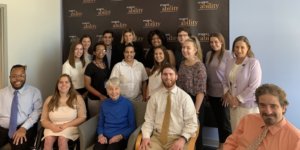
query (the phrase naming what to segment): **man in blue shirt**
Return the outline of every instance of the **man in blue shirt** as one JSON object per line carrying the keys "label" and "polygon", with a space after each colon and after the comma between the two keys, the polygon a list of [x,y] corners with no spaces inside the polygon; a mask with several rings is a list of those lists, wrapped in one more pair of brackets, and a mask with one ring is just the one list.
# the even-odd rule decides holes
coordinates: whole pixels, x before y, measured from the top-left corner
{"label": "man in blue shirt", "polygon": [[[40,91],[36,88],[32,86],[25,84],[26,80],[26,66],[20,65],[15,65],[11,68],[10,75],[10,81],[11,85],[4,88],[0,90],[0,149],[9,142],[13,150],[21,150],[30,149],[30,146],[34,143],[34,139],[37,131],[36,124],[38,120],[41,113],[42,99]],[[15,99],[17,99],[15,104]]]}

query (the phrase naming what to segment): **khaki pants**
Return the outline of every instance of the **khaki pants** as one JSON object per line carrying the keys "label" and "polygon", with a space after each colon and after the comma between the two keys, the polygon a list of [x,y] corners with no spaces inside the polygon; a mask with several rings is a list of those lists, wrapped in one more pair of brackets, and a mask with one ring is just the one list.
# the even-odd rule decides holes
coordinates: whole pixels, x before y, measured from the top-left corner
{"label": "khaki pants", "polygon": [[[176,135],[169,135],[168,137],[168,141],[164,146],[160,141],[160,135],[159,133],[154,131],[153,135],[152,135],[150,140],[151,142],[151,147],[152,148],[148,147],[148,150],[166,150],[170,149],[170,148],[172,145],[180,136]],[[187,150],[187,144],[185,144],[184,149],[185,150]]]}

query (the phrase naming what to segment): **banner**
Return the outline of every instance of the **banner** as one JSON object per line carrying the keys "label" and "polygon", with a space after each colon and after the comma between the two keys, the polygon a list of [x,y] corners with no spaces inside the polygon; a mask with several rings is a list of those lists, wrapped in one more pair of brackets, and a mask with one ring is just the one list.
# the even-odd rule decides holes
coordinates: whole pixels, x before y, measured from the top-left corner
{"label": "banner", "polygon": [[67,58],[71,41],[77,40],[84,34],[89,34],[92,38],[94,43],[100,40],[102,32],[107,29],[114,31],[116,36],[114,40],[120,43],[120,35],[125,28],[132,28],[136,33],[138,42],[143,43],[144,51],[148,49],[149,45],[147,42],[147,35],[149,31],[156,29],[163,31],[166,35],[170,46],[177,42],[177,37],[176,32],[177,28],[185,26],[191,28],[192,34],[199,38],[204,54],[209,48],[209,34],[213,32],[219,32],[223,34],[225,38],[227,47],[228,47],[229,35],[229,0],[63,0],[63,27],[64,33],[63,52],[63,63]]}

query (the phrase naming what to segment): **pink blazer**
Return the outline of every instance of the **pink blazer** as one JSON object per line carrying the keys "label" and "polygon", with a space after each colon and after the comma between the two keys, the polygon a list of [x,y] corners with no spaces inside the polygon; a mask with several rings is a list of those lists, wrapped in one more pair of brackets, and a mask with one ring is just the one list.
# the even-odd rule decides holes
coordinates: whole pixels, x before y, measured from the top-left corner
{"label": "pink blazer", "polygon": [[235,63],[236,59],[234,58],[233,58],[227,62],[225,72],[225,77],[223,83],[224,90],[224,94],[229,90],[231,90],[231,93],[235,93],[237,94],[232,95],[237,97],[241,103],[241,107],[251,108],[252,107],[256,107],[257,105],[255,101],[255,91],[261,83],[262,76],[262,72],[261,67],[259,62],[256,58],[252,58],[246,57],[242,64],[242,65],[236,76],[236,81],[233,81],[233,83],[230,83],[229,78],[229,74],[233,67]]}

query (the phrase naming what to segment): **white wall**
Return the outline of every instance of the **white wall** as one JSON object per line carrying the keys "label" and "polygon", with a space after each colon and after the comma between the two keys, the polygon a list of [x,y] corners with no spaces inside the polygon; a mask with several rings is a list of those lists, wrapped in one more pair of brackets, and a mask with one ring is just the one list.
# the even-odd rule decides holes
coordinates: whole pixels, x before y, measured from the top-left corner
{"label": "white wall", "polygon": [[53,92],[56,80],[61,71],[61,57],[62,37],[61,35],[62,31],[61,22],[62,24],[61,1],[59,0],[0,0],[0,4],[7,4],[7,36],[8,40],[7,44],[8,48],[8,71],[15,64],[27,64],[27,82],[39,88],[43,94],[43,98],[45,98]]}
{"label": "white wall", "polygon": [[[300,128],[300,121],[299,117],[300,103],[300,44],[299,37],[300,39],[300,21],[299,17],[300,11],[300,1],[296,0],[290,0],[286,1],[278,0],[230,0],[230,50],[232,47],[232,43],[237,36],[244,35],[248,37],[255,55],[260,61],[263,73],[263,83],[274,83],[281,87],[286,91],[288,99],[290,103],[286,115],[287,119],[291,122],[298,128]],[[217,131],[216,129],[209,128],[205,128],[204,134],[205,136],[205,143],[211,145],[215,145],[218,140]]]}
{"label": "white wall", "polygon": [[300,106],[300,68],[300,44],[299,40],[300,32],[299,28],[300,26],[300,21],[299,17],[300,11],[299,7],[300,5],[300,1],[296,0],[290,0],[286,1],[276,0],[232,0],[230,4],[230,38],[231,44],[236,36],[243,35],[247,36],[251,43],[252,48],[257,58],[260,60],[263,73],[263,83],[274,83],[280,86],[286,91],[288,99],[290,103],[286,115],[288,120],[294,124],[298,128],[300,128],[299,110]]}

